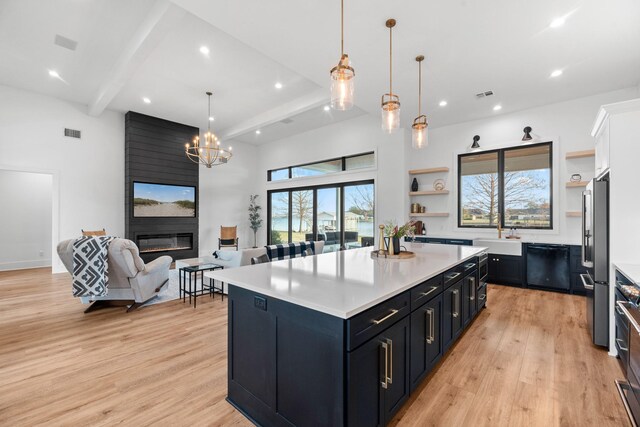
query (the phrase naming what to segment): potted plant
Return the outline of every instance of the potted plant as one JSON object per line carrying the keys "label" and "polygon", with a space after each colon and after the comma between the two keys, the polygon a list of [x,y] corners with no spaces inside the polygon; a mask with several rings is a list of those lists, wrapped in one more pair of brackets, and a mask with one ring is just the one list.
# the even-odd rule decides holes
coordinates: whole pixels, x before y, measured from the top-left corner
{"label": "potted plant", "polygon": [[257,204],[257,198],[260,196],[256,194],[257,195],[250,195],[250,204],[248,209],[249,213],[249,217],[250,227],[254,233],[254,244],[253,248],[257,248],[257,231],[261,228],[263,219],[261,219],[260,214],[261,206]]}
{"label": "potted plant", "polygon": [[385,225],[384,230],[386,237],[387,250],[390,255],[396,255],[400,253],[400,239],[405,236],[414,237],[415,233],[415,220],[411,220],[400,226],[390,221],[386,222]]}

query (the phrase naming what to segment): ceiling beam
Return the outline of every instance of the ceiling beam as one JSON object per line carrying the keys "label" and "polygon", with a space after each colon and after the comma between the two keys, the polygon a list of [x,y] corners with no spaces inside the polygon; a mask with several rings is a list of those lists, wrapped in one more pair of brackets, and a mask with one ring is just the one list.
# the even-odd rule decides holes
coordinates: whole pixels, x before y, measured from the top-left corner
{"label": "ceiling beam", "polygon": [[184,16],[186,11],[167,0],[156,0],[146,17],[119,56],[107,78],[103,83],[88,105],[88,113],[93,116],[99,116],[117,95],[137,69],[169,31],[173,29]]}
{"label": "ceiling beam", "polygon": [[328,91],[322,87],[306,95],[298,98],[245,120],[221,132],[221,139],[226,140],[254,131],[259,128],[267,126],[287,118],[304,112],[328,103]]}

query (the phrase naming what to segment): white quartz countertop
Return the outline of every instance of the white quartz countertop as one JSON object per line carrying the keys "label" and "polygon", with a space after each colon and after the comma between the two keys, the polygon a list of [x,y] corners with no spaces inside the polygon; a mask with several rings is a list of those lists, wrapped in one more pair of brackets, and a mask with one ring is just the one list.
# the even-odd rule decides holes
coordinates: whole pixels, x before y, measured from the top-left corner
{"label": "white quartz countertop", "polygon": [[636,285],[640,286],[640,265],[635,264],[621,263],[614,263],[614,266],[621,272],[630,280],[634,282]]}
{"label": "white quartz countertop", "polygon": [[372,248],[355,249],[236,268],[206,272],[205,277],[213,278],[255,292],[341,318],[347,319],[373,306],[407,290],[429,278],[433,277],[468,259],[486,251],[483,247],[404,243],[407,249],[416,253],[416,257],[408,260],[398,260],[372,259],[370,255]]}

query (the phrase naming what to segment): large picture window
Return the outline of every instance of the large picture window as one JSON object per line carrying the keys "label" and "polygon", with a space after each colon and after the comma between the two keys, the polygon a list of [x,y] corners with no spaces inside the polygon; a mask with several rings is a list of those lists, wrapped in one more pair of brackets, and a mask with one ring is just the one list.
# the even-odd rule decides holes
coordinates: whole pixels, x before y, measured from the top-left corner
{"label": "large picture window", "polygon": [[374,236],[374,181],[357,182],[269,191],[268,204],[268,243],[272,244],[316,240],[325,241],[324,252],[329,252],[366,246],[373,246]]}
{"label": "large picture window", "polygon": [[495,228],[499,224],[505,228],[553,229],[552,204],[552,142],[460,155],[458,159],[458,227]]}

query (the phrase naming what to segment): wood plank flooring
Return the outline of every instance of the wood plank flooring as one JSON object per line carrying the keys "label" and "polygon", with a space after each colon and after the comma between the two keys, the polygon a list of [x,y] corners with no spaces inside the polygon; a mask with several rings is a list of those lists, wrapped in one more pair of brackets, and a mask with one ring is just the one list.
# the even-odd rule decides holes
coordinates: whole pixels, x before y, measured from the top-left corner
{"label": "wood plank flooring", "polygon": [[[0,425],[21,426],[54,425],[92,426],[131,425],[207,426],[212,425],[252,425],[226,402],[227,305],[219,299],[200,298],[197,309],[177,301],[147,307],[128,314],[121,307],[83,314],[84,306],[72,297],[68,274],[51,275],[47,268],[14,272],[0,272]],[[576,296],[489,285],[489,304],[426,382],[396,416],[391,424],[399,426],[619,426],[629,424],[612,381],[623,376],[616,360],[591,345],[586,329],[584,299]]]}

